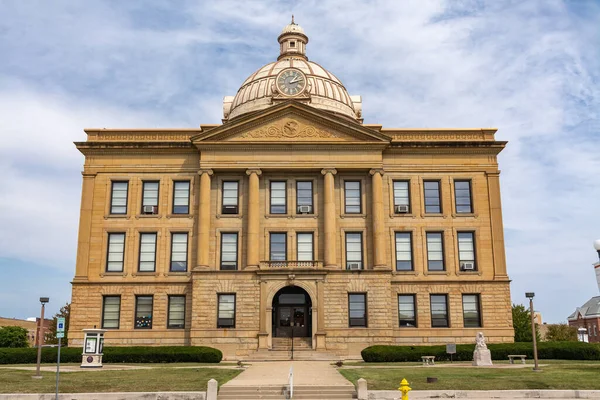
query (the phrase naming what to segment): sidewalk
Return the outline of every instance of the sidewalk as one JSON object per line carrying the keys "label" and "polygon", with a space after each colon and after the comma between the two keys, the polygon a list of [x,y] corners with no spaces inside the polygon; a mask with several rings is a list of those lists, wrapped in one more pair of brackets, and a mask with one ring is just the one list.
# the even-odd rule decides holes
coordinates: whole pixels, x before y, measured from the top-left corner
{"label": "sidewalk", "polygon": [[253,362],[244,372],[222,386],[256,386],[287,385],[290,371],[290,367],[293,367],[293,375],[294,385],[299,386],[346,386],[353,387],[352,383],[345,379],[329,361],[275,361],[271,362]]}

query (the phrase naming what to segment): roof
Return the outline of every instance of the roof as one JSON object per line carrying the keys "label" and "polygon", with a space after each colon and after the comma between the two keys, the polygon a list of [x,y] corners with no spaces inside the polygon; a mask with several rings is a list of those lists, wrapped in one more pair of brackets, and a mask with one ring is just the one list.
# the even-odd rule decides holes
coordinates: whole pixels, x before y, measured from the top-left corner
{"label": "roof", "polygon": [[586,319],[584,318],[600,317],[600,296],[596,296],[591,298],[584,304],[576,309],[572,314],[567,317],[568,321],[574,321],[580,318]]}

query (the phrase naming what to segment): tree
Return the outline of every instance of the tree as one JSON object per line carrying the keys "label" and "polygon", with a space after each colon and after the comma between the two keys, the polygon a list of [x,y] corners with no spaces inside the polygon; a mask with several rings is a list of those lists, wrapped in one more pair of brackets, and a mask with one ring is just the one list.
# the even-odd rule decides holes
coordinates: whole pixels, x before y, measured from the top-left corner
{"label": "tree", "polygon": [[[513,304],[512,308],[513,324],[514,332],[515,336],[514,338],[515,342],[532,342],[531,315],[529,309],[524,308],[526,306]],[[536,324],[536,338],[539,343],[540,340],[539,329]]]}
{"label": "tree", "polygon": [[4,347],[17,348],[29,347],[28,337],[28,333],[27,329],[21,327],[13,326],[6,326],[0,328],[0,348]]}
{"label": "tree", "polygon": [[65,336],[62,340],[62,344],[67,347],[68,343],[68,339],[67,335],[69,326],[70,312],[70,308],[71,304],[66,302],[65,306],[61,307],[59,312],[53,316],[54,318],[50,325],[48,334],[48,338],[46,342],[50,344],[58,344],[58,338],[56,337],[57,327],[57,318],[61,317],[65,318],[65,333],[64,331]]}
{"label": "tree", "polygon": [[570,326],[565,323],[555,324],[547,325],[547,331],[545,337],[547,341],[578,341],[577,332],[577,328]]}

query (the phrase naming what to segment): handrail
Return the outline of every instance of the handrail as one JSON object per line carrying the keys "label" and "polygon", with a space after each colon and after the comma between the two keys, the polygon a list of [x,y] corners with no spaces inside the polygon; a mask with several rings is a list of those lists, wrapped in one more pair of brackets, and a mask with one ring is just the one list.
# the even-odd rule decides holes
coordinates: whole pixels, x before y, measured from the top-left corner
{"label": "handrail", "polygon": [[293,399],[293,366],[291,366],[290,369],[288,379],[288,383],[289,399]]}
{"label": "handrail", "polygon": [[291,360],[295,359],[294,358],[294,327],[292,324],[291,328],[292,336],[291,354]]}

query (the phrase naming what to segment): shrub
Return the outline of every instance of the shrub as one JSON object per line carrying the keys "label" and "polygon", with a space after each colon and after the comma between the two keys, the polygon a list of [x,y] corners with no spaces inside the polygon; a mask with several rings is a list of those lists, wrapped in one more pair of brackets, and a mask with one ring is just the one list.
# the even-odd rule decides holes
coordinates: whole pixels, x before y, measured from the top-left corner
{"label": "shrub", "polygon": [[0,327],[0,348],[24,348],[29,346],[28,339],[28,333],[27,329],[21,327],[15,326],[6,326],[4,327]]}
{"label": "shrub", "polygon": [[[108,347],[104,349],[103,361],[107,363],[163,363],[184,362],[219,363],[222,359],[222,352],[217,349],[206,347],[162,346],[164,347]],[[0,364],[17,364],[36,363],[37,357],[37,348],[26,348],[18,349],[0,348]],[[82,348],[61,348],[61,362],[66,362],[77,363],[81,362],[82,352]],[[57,359],[57,348],[42,348],[42,363],[56,363]]]}
{"label": "shrub", "polygon": [[[376,345],[364,349],[361,353],[364,362],[410,362],[421,361],[421,356],[435,356],[437,361],[450,361],[450,355],[446,353],[446,346],[396,346]],[[543,342],[538,344],[538,359],[589,360],[600,360],[600,345],[580,342]],[[531,343],[517,342],[519,343],[489,344],[488,347],[494,360],[507,360],[509,354],[525,355],[529,358],[533,358],[533,349]],[[472,361],[475,344],[470,345],[457,345],[457,353],[451,357],[456,361]]]}
{"label": "shrub", "polygon": [[577,328],[563,323],[560,324],[552,324],[546,325],[547,329],[545,336],[545,340],[550,341],[577,341]]}

